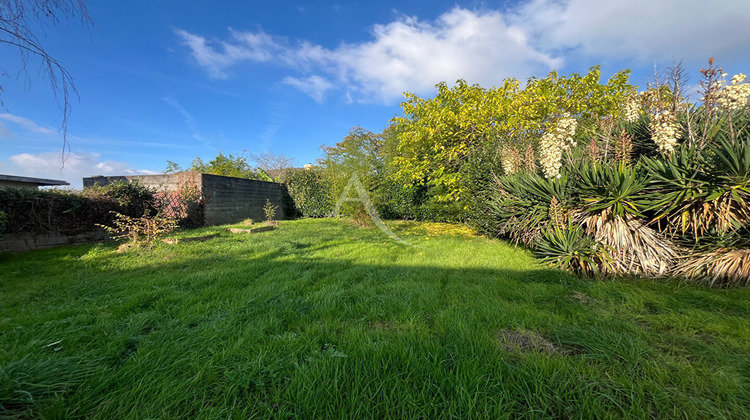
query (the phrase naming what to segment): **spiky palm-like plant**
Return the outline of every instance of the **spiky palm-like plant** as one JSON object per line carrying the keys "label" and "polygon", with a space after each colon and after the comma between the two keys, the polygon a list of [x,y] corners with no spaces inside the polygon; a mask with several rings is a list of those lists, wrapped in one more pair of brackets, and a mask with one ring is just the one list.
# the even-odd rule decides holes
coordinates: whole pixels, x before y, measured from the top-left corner
{"label": "spiky palm-like plant", "polygon": [[643,202],[642,192],[648,183],[648,179],[644,174],[637,170],[629,167],[623,163],[612,165],[584,165],[578,172],[579,181],[576,188],[580,191],[580,199],[586,212],[593,213],[608,210],[615,216],[629,214],[639,217],[644,217],[641,213]]}
{"label": "spiky palm-like plant", "polygon": [[585,232],[598,243],[606,247],[611,258],[611,264],[602,267],[602,271],[608,271],[614,274],[637,274],[649,276],[663,276],[668,275],[679,253],[678,247],[662,235],[642,223],[643,209],[645,205],[643,193],[649,181],[648,177],[642,172],[622,164],[613,165],[583,166],[579,172],[579,182],[577,186],[583,206],[581,223],[585,228]]}
{"label": "spiky palm-like plant", "polygon": [[562,227],[551,225],[537,242],[534,253],[545,264],[549,266],[578,274],[594,275],[613,271],[610,266],[612,261],[605,247],[586,235],[581,227],[569,223]]}
{"label": "spiky palm-like plant", "polygon": [[518,243],[531,247],[540,239],[550,220],[550,206],[554,199],[558,204],[558,208],[564,212],[571,207],[572,198],[570,194],[569,179],[564,172],[559,179],[548,179],[533,173],[524,172],[515,175],[496,178],[496,196],[490,200],[490,210],[498,220],[500,228],[500,234],[509,237],[513,242]]}
{"label": "spiky palm-like plant", "polygon": [[707,175],[703,170],[705,163],[697,148],[685,145],[668,157],[650,158],[643,158],[641,162],[644,168],[649,172],[651,181],[649,186],[645,208],[654,213],[653,221],[658,222],[664,219],[663,230],[673,235],[684,235],[690,232],[697,237],[705,231],[708,221],[711,217],[707,208],[703,205],[708,194],[709,182]]}
{"label": "spiky palm-like plant", "polygon": [[655,212],[654,221],[667,220],[663,229],[674,236],[691,237],[696,244],[704,236],[710,233],[721,235],[733,230],[738,226],[746,228],[750,225],[750,145],[750,136],[743,139],[732,138],[723,131],[724,135],[717,135],[711,144],[702,150],[694,146],[685,145],[670,157],[658,159],[643,158],[643,165],[649,171],[651,178],[648,209]]}
{"label": "spiky palm-like plant", "polygon": [[750,238],[734,231],[725,235],[708,237],[704,240],[705,244],[697,247],[694,253],[682,259],[675,272],[680,277],[691,279],[706,283],[712,286],[743,286],[750,285]]}

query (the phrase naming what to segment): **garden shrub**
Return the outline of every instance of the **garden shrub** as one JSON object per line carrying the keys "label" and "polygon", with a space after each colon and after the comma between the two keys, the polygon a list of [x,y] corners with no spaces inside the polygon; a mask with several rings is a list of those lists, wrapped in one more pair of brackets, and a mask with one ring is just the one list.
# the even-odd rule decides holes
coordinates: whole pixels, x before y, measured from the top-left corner
{"label": "garden shrub", "polygon": [[478,232],[490,236],[496,236],[499,231],[497,220],[490,211],[493,187],[496,182],[496,176],[502,174],[501,162],[496,142],[489,142],[482,147],[471,150],[467,155],[467,159],[460,169],[462,189],[465,193],[465,207],[462,211],[461,219]]}
{"label": "garden shrub", "polygon": [[331,193],[330,186],[321,172],[318,169],[312,168],[310,169],[302,169],[290,170],[285,176],[285,183],[290,196],[294,203],[295,211],[299,216],[316,218],[325,217],[329,217],[332,213],[334,209],[334,198]]}
{"label": "garden shrub", "polygon": [[[663,122],[658,126],[644,118],[599,132],[589,146],[588,160],[576,165],[581,150],[567,150],[561,157],[560,178],[543,178],[536,174],[501,176],[494,190],[493,214],[500,223],[499,235],[529,246],[547,263],[574,272],[655,277],[677,276],[720,286],[750,284],[750,264],[747,259],[750,251],[750,110],[746,104],[737,109],[710,109],[705,105],[697,108],[675,106],[677,114],[664,114],[673,122]],[[554,226],[554,206],[570,217],[573,225],[564,229]]]}
{"label": "garden shrub", "polygon": [[95,197],[100,195],[116,201],[121,207],[121,212],[128,215],[141,215],[145,212],[157,211],[160,203],[156,196],[157,194],[156,188],[147,187],[138,180],[129,181],[115,180],[104,186],[95,186],[85,189],[82,194],[85,197]]}
{"label": "garden shrub", "polygon": [[269,199],[266,199],[266,202],[263,208],[264,213],[266,222],[269,223],[274,221],[276,217],[278,206],[272,204]]}
{"label": "garden shrub", "polygon": [[6,220],[4,231],[8,233],[40,233],[55,232],[65,234],[75,234],[95,230],[98,224],[108,224],[114,220],[113,211],[134,217],[140,217],[146,212],[156,212],[160,205],[154,191],[138,183],[131,185],[120,182],[103,187],[99,186],[81,191],[55,190],[0,189],[0,209],[5,215]]}
{"label": "garden shrub", "polygon": [[129,248],[138,248],[152,245],[153,241],[157,238],[176,229],[178,225],[176,220],[159,213],[152,216],[147,212],[139,217],[133,217],[119,213],[113,211],[114,219],[111,226],[102,224],[97,225],[113,235],[114,240],[128,240],[127,244]]}
{"label": "garden shrub", "polygon": [[373,203],[382,218],[387,219],[421,220],[421,216],[419,209],[425,198],[427,188],[421,185],[412,185],[400,182],[387,176],[380,184],[372,198]]}
{"label": "garden shrub", "polygon": [[34,233],[57,232],[68,234],[76,234],[94,229],[96,223],[107,222],[111,219],[110,211],[122,208],[119,203],[105,196],[94,198],[82,196],[80,193],[58,190],[0,189],[0,210],[6,214],[5,233]]}

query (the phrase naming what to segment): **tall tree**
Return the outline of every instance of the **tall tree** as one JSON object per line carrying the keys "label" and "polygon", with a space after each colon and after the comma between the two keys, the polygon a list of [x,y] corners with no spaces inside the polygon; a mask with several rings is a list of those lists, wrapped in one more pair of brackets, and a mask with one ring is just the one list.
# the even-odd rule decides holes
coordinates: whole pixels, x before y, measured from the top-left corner
{"label": "tall tree", "polygon": [[245,157],[241,155],[235,156],[230,153],[227,157],[220,152],[214,159],[206,163],[199,157],[194,160],[188,170],[201,172],[209,174],[226,176],[251,179],[258,179],[257,175]]}
{"label": "tall tree", "polygon": [[382,174],[384,162],[381,150],[383,143],[382,135],[371,132],[360,127],[353,127],[342,141],[332,146],[321,146],[324,156],[319,160],[319,164],[325,169],[327,176],[332,182],[332,188],[337,194],[343,187],[355,172],[368,189],[372,188],[378,177]]}
{"label": "tall tree", "polygon": [[633,87],[628,84],[629,71],[621,71],[601,85],[599,67],[592,67],[586,75],[572,74],[564,77],[553,71],[543,79],[531,78],[522,89],[519,81],[512,78],[505,80],[502,85],[489,89],[460,80],[451,88],[445,82],[437,84],[437,95],[426,100],[408,92],[402,105],[403,115],[393,119],[399,139],[395,163],[400,178],[405,182],[424,183],[445,191],[438,199],[447,202],[465,200],[469,192],[462,187],[460,167],[466,163],[470,151],[493,141],[498,149],[505,146],[524,151],[530,144],[536,149],[544,132],[555,126],[558,120],[566,116],[575,118],[584,129],[602,118],[618,113],[624,100],[631,94]]}

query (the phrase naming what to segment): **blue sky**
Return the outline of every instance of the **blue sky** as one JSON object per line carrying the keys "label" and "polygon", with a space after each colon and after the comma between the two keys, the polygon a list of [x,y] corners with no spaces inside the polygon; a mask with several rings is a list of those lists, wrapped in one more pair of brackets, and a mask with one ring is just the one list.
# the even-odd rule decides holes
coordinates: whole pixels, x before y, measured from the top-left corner
{"label": "blue sky", "polygon": [[682,58],[693,85],[699,82],[698,70],[713,56],[728,74],[750,73],[750,10],[745,0],[654,0],[406,1],[349,2],[313,1],[229,1],[195,2],[164,0],[116,2],[93,0],[88,3],[94,26],[88,30],[74,21],[46,27],[39,37],[44,47],[72,73],[81,99],[73,97],[69,128],[70,153],[61,172],[61,113],[48,83],[33,60],[28,64],[29,78],[16,77],[20,62],[16,51],[0,44],[0,62],[7,75],[0,77],[4,109],[0,109],[0,173],[64,179],[79,187],[83,176],[162,172],[168,159],[187,167],[197,155],[207,161],[221,152],[228,154],[274,152],[293,157],[300,166],[320,157],[319,146],[340,141],[354,125],[378,132],[398,113],[403,90],[430,97],[435,83],[463,78],[490,88],[508,77],[542,77],[555,68],[562,73],[582,72],[600,63],[604,79],[625,68],[633,69],[632,84],[643,86],[652,79],[654,64],[661,69]]}

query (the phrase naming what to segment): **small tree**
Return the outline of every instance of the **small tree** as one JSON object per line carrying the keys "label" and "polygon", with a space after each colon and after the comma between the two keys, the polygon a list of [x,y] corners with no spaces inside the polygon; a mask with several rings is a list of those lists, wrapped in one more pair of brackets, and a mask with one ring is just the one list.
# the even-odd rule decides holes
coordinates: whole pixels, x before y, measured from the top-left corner
{"label": "small tree", "polygon": [[116,240],[128,240],[127,245],[134,248],[139,248],[143,246],[150,246],[153,242],[157,238],[176,229],[178,225],[176,220],[158,213],[152,217],[146,212],[142,217],[133,217],[115,212],[111,212],[115,215],[114,226],[98,225],[103,228],[108,232],[114,234],[113,238]]}
{"label": "small tree", "polygon": [[276,212],[278,207],[272,204],[268,198],[264,207],[263,209],[266,218],[266,222],[270,223],[271,222],[275,219]]}

